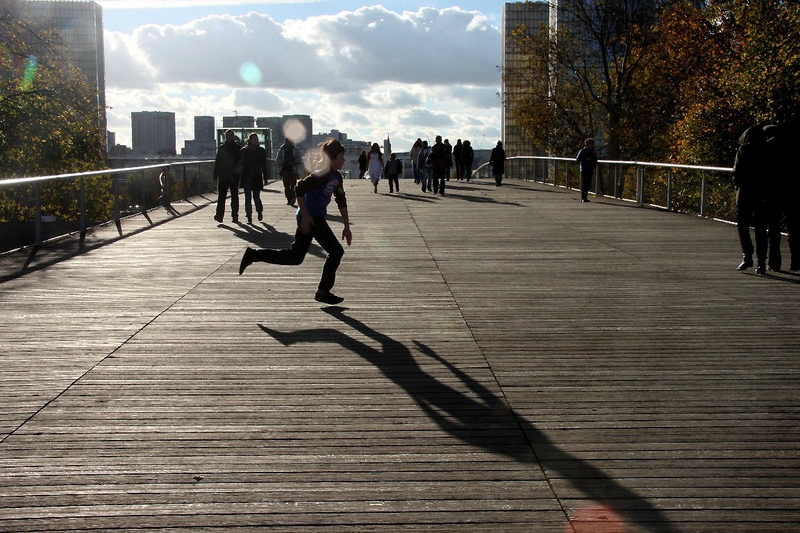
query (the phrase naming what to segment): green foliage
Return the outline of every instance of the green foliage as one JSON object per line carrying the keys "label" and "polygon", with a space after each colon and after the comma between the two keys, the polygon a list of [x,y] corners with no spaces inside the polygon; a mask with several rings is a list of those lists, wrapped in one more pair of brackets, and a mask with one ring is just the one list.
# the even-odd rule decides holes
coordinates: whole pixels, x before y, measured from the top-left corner
{"label": "green foliage", "polygon": [[[22,19],[17,2],[3,2],[0,6],[0,122],[0,177],[42,176],[102,169],[105,165],[105,133],[100,127],[103,110],[98,110],[96,96],[82,74],[63,59],[58,35],[49,29],[37,26]],[[43,210],[65,219],[73,217],[74,202],[67,189],[77,188],[76,182],[51,186],[52,194],[43,194]],[[4,189],[0,205],[0,218],[7,220],[23,220],[29,217],[31,200],[26,195],[29,191],[11,191]]]}

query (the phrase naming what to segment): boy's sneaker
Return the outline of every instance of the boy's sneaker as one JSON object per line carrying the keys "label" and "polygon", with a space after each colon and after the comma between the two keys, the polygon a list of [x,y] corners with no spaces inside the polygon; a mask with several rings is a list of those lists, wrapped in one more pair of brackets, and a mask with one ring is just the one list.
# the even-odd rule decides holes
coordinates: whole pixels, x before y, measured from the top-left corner
{"label": "boy's sneaker", "polygon": [[335,295],[327,291],[317,291],[315,295],[315,300],[326,304],[335,305],[343,302],[344,298]]}

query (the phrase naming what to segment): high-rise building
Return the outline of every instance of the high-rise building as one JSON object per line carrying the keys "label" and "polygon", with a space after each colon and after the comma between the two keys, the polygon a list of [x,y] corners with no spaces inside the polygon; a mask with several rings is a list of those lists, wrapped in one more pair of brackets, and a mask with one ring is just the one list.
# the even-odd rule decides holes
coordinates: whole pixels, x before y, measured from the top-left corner
{"label": "high-rise building", "polygon": [[[529,3],[517,2],[504,4],[503,17],[503,29],[504,27],[502,58],[502,69],[504,76],[502,95],[501,121],[503,129],[503,143],[505,151],[508,156],[528,155],[541,155],[542,151],[534,145],[532,139],[523,133],[517,125],[513,115],[514,107],[513,101],[522,97],[526,94],[526,85],[523,80],[516,78],[515,74],[525,66],[525,59],[514,46],[509,46],[508,40],[516,28],[523,25],[530,33],[538,33],[542,27],[546,30],[552,23],[549,2],[537,2]],[[554,9],[554,14],[559,11]]]}
{"label": "high-rise building", "polygon": [[93,1],[74,0],[70,1],[56,0],[24,0],[21,5],[32,21],[56,29],[63,40],[65,55],[65,59],[82,72],[96,92],[97,113],[97,125],[106,130],[105,110],[106,106],[105,91],[105,77],[102,6]]}
{"label": "high-rise building", "polygon": [[215,118],[212,116],[194,116],[194,141],[209,141],[213,143],[215,140]]}
{"label": "high-rise building", "polygon": [[158,155],[176,155],[176,128],[175,113],[171,112],[149,111],[131,112],[132,130],[132,149],[135,154]]}

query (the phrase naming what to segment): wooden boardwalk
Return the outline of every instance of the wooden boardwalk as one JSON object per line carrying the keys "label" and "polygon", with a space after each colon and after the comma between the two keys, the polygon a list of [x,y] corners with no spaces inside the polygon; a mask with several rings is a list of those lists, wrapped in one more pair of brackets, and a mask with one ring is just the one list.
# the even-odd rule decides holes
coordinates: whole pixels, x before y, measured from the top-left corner
{"label": "wooden boardwalk", "polygon": [[0,531],[168,531],[576,533],[800,532],[800,275],[736,273],[740,255],[734,226],[599,198],[582,205],[576,192],[513,180],[498,189],[486,181],[450,184],[446,198],[423,194],[406,179],[401,195],[373,194],[367,181],[347,181],[354,242],[346,251],[334,292],[347,298],[341,307],[325,307],[312,300],[323,262],[316,248],[299,268],[254,264],[240,277],[237,270],[244,246],[279,247],[290,243],[296,222],[276,183],[265,194],[265,221],[252,226],[214,223],[210,206],[20,276],[28,257],[5,256],[0,263],[7,275],[0,287]]}

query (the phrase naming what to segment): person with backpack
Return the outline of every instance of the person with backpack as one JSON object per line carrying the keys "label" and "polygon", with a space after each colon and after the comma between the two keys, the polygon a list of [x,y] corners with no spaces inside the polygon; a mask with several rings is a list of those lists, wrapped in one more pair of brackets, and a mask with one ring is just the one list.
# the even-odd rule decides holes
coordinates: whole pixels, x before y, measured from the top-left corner
{"label": "person with backpack", "polygon": [[396,190],[399,194],[399,185],[398,176],[403,172],[403,166],[401,161],[397,159],[396,153],[392,153],[390,156],[390,161],[386,164],[385,173],[389,184],[390,194]]}
{"label": "person with backpack", "polygon": [[285,196],[287,200],[287,205],[294,207],[296,202],[295,187],[300,176],[304,170],[301,151],[297,147],[292,140],[287,138],[284,143],[280,148],[276,157],[276,162],[283,181]]}

